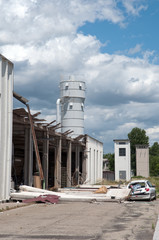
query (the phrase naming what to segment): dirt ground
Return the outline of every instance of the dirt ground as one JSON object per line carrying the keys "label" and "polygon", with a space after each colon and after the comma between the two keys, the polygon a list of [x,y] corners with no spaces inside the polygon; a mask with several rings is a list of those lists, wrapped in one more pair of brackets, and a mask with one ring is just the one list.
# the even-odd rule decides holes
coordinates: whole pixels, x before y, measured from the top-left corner
{"label": "dirt ground", "polygon": [[[159,200],[155,201],[147,202],[139,201],[141,202],[131,202],[117,203],[113,202],[97,203],[75,202],[71,203],[61,202],[58,204],[40,204],[26,205],[22,207],[5,211],[0,210],[0,239],[25,239],[44,239],[42,240],[51,239],[66,240],[70,239],[77,240],[75,239],[102,240],[108,239],[109,240],[152,240],[155,226],[159,211]],[[12,205],[6,203],[3,208],[10,208]],[[2,205],[1,203],[0,208],[2,210]]]}

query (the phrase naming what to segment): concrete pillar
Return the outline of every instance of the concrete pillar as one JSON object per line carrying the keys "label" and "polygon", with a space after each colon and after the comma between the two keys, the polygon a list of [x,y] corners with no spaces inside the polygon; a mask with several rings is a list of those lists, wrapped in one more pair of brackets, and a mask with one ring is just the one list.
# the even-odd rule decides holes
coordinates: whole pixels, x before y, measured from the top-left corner
{"label": "concrete pillar", "polygon": [[72,158],[71,160],[72,152],[72,144],[70,140],[69,143],[67,155],[67,187],[71,187],[71,166],[72,160],[71,162]]}
{"label": "concrete pillar", "polygon": [[150,177],[149,176],[149,146],[147,145],[136,145],[136,176],[142,176],[146,178]]}
{"label": "concrete pillar", "polygon": [[77,144],[76,148],[75,161],[75,167],[76,175],[75,173],[76,179],[77,184],[79,184],[79,147]]}
{"label": "concrete pillar", "polygon": [[85,152],[83,153],[82,154],[82,177],[83,183],[86,179],[86,154],[88,153]]}
{"label": "concrete pillar", "polygon": [[48,177],[49,161],[49,142],[48,138],[49,140],[49,134],[47,129],[45,133],[44,131],[44,135],[43,148],[43,154],[42,165],[44,174],[45,188],[46,189],[48,189]]}
{"label": "concrete pillar", "polygon": [[27,185],[32,186],[33,184],[33,144],[31,130],[30,128],[26,128],[25,131],[25,145],[24,162],[24,184]]}
{"label": "concrete pillar", "polygon": [[61,187],[61,149],[62,151],[61,147],[62,141],[60,137],[58,141],[57,139],[56,155],[55,164],[55,172],[54,177],[55,175],[55,179],[54,183],[55,187]]}

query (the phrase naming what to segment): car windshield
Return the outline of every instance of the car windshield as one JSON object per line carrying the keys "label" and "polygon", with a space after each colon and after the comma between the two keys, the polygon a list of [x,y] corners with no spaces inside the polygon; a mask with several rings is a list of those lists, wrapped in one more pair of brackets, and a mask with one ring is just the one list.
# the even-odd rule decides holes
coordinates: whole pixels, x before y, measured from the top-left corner
{"label": "car windshield", "polygon": [[147,184],[150,186],[148,187],[153,187],[151,183],[151,182],[148,181]]}
{"label": "car windshield", "polygon": [[140,188],[145,188],[145,182],[136,182],[134,183],[130,183],[129,188],[137,189]]}

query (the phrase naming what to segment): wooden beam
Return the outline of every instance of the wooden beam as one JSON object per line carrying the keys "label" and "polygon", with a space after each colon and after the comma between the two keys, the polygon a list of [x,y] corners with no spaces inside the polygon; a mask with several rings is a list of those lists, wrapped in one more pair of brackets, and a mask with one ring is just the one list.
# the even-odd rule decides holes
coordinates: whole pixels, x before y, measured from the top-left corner
{"label": "wooden beam", "polygon": [[61,123],[59,123],[54,126],[49,127],[49,130],[54,130],[62,127],[59,127]]}
{"label": "wooden beam", "polygon": [[46,127],[50,125],[55,122],[57,121],[55,120],[51,122],[46,125]]}
{"label": "wooden beam", "polygon": [[33,122],[32,117],[30,112],[30,108],[28,104],[26,104],[28,111],[29,118],[30,122],[31,128],[33,139],[34,145],[36,156],[37,161],[39,169],[40,177],[41,180],[45,179],[44,178],[43,171],[40,158],[38,146],[36,136]]}
{"label": "wooden beam", "polygon": [[18,100],[24,104],[25,104],[29,101],[27,99],[21,96],[15,92],[13,92],[13,97],[14,97]]}
{"label": "wooden beam", "polygon": [[33,118],[39,115],[40,114],[42,113],[40,112],[38,112],[32,115]]}

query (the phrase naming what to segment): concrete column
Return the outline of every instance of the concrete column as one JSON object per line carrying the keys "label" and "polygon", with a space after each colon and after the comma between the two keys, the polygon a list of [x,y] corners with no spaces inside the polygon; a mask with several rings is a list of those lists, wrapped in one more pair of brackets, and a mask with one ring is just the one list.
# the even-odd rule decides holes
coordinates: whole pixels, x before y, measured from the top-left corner
{"label": "concrete column", "polygon": [[75,161],[75,167],[76,175],[75,173],[76,179],[77,184],[79,184],[79,147],[77,144],[76,148]]}
{"label": "concrete column", "polygon": [[72,145],[71,141],[69,141],[69,145],[67,155],[67,187],[71,187],[71,165],[72,161],[71,156],[72,156],[71,152],[72,154]]}
{"label": "concrete column", "polygon": [[45,188],[46,189],[48,189],[48,177],[49,161],[49,142],[48,138],[49,140],[49,134],[47,129],[45,133],[44,131],[44,135],[43,148],[43,154],[42,165],[44,174]]}
{"label": "concrete column", "polygon": [[62,141],[60,137],[59,140],[57,142],[56,152],[55,167],[55,172],[54,177],[55,175],[55,181],[54,183],[55,187],[61,187],[61,149],[62,151],[61,147]]}
{"label": "concrete column", "polygon": [[25,131],[25,151],[24,155],[25,153],[24,160],[24,184],[27,185],[32,186],[33,182],[33,144],[31,130],[30,128],[26,128]]}
{"label": "concrete column", "polygon": [[88,153],[85,152],[83,153],[82,154],[82,178],[84,182],[86,179],[86,156],[84,156]]}

